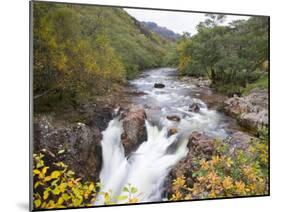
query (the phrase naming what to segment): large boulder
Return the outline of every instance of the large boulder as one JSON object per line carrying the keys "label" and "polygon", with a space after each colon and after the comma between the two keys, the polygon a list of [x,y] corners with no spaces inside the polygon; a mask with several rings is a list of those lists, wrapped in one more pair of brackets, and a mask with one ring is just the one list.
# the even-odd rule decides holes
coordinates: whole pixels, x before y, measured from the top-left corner
{"label": "large boulder", "polygon": [[139,145],[143,142],[147,140],[147,133],[145,124],[146,116],[145,110],[141,107],[133,106],[127,110],[122,114],[123,124],[123,130],[124,130],[121,136],[121,140],[124,147],[125,152],[125,156],[136,150]]}
{"label": "large boulder", "polygon": [[49,155],[53,156],[54,161],[62,161],[67,165],[80,177],[87,179],[98,180],[99,174],[101,167],[102,157],[100,141],[102,137],[100,130],[96,126],[89,127],[88,125],[81,123],[72,124],[71,126],[53,126],[51,117],[42,116],[36,118],[34,122],[34,152],[38,152],[44,149]]}
{"label": "large boulder", "polygon": [[237,119],[241,126],[254,130],[264,126],[268,127],[268,95],[267,91],[255,90],[253,90],[248,96],[242,97],[238,97],[236,96],[229,99],[225,101],[224,107],[224,111],[229,115]]}

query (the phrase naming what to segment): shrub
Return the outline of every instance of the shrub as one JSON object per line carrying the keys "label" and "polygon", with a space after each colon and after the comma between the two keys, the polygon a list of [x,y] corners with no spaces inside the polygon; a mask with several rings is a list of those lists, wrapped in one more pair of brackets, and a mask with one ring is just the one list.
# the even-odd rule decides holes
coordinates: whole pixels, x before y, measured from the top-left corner
{"label": "shrub", "polygon": [[34,198],[33,200],[35,209],[42,208],[40,209],[46,208],[50,209],[55,208],[78,207],[91,206],[91,203],[95,200],[96,194],[96,187],[97,185],[92,182],[81,182],[81,178],[76,178],[75,173],[68,168],[68,166],[61,162],[55,163],[52,171],[50,171],[50,167],[45,166],[44,157],[45,156],[41,153],[33,155],[34,163],[33,173],[34,181]]}
{"label": "shrub", "polygon": [[173,193],[170,200],[199,199],[212,198],[246,196],[259,195],[268,195],[268,141],[267,134],[262,131],[259,139],[254,139],[250,144],[249,151],[247,152],[237,148],[234,153],[230,156],[229,144],[222,141],[216,141],[215,145],[217,152],[210,160],[202,159],[198,159],[195,163],[195,168],[193,172],[194,183],[193,186],[188,186],[184,176],[178,178],[173,180],[172,187]]}
{"label": "shrub", "polygon": [[99,183],[95,183],[92,181],[85,181],[83,182],[81,178],[78,178],[75,174],[67,165],[62,162],[57,162],[52,164],[52,167],[46,166],[44,159],[45,155],[41,153],[33,154],[34,165],[33,169],[34,189],[33,201],[35,209],[52,209],[56,208],[79,207],[88,207],[93,206],[94,203],[98,194],[102,195],[103,199],[105,205],[114,204],[121,202],[125,204],[130,203],[135,203],[139,202],[138,195],[138,191],[135,187],[130,184],[126,185],[123,189],[122,195],[118,196],[113,196],[111,190],[104,192],[98,192],[103,186]]}

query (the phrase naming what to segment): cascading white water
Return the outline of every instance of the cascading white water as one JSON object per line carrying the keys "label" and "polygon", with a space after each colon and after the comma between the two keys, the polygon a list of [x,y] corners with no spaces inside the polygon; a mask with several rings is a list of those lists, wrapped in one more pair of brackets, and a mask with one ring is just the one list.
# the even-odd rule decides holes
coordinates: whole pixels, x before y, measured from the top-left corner
{"label": "cascading white water", "polygon": [[[222,114],[214,110],[210,110],[202,100],[196,97],[199,95],[197,86],[192,85],[188,85],[177,79],[173,74],[176,70],[168,68],[162,68],[149,71],[139,78],[130,82],[137,90],[147,94],[134,97],[133,102],[138,105],[142,105],[146,110],[148,121],[146,120],[147,140],[142,143],[135,152],[133,152],[126,158],[124,154],[124,149],[121,142],[122,126],[122,121],[117,117],[111,120],[107,128],[103,133],[102,146],[102,151],[103,163],[100,178],[102,186],[101,191],[97,198],[96,204],[104,204],[102,192],[106,192],[111,191],[111,197],[127,195],[121,190],[130,183],[130,184],[138,189],[138,201],[143,202],[162,201],[163,187],[164,180],[172,167],[187,154],[187,139],[193,131],[203,132],[217,138],[224,138],[228,135],[226,131],[228,122]],[[154,82],[159,81],[165,84],[165,87],[160,89],[154,88]],[[178,133],[171,136],[167,136],[168,129],[176,128]],[[168,115],[176,115],[181,121],[172,121],[167,118]],[[191,110],[192,104],[197,104],[200,108],[199,112]],[[155,123],[162,129],[151,125],[149,121]],[[193,91],[197,95],[191,96]],[[120,200],[119,203],[124,203]]]}
{"label": "cascading white water", "polygon": [[[169,137],[167,135],[167,127],[160,130],[146,121],[147,137],[147,141],[143,142],[136,151],[132,153],[126,158],[124,154],[124,150],[121,143],[122,123],[117,117],[110,122],[107,128],[103,133],[102,146],[103,166],[100,174],[101,186],[102,184],[101,192],[105,192],[112,191],[112,196],[127,195],[122,193],[122,188],[129,184],[132,185],[138,189],[138,200],[142,202],[160,201],[163,190],[162,187],[163,182],[171,167],[187,154],[187,147],[186,149],[187,140],[178,140],[176,134]],[[98,195],[97,200],[95,204],[103,204],[104,200],[102,195]],[[169,152],[168,150],[171,145],[175,145],[174,150]]]}

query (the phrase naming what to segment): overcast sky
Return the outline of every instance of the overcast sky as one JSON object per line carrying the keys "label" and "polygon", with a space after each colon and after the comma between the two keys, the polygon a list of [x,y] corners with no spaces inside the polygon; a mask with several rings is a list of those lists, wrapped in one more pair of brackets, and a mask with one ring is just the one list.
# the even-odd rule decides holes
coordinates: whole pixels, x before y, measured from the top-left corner
{"label": "overcast sky", "polygon": [[[163,26],[176,32],[181,34],[183,32],[188,32],[192,34],[193,35],[197,32],[196,30],[196,26],[197,26],[199,22],[203,21],[206,19],[205,14],[201,13],[180,12],[168,11],[151,10],[135,9],[125,9],[129,14],[137,19],[137,20],[142,21],[151,21],[156,23],[160,26]],[[239,16],[227,15],[226,22],[225,21],[226,24],[234,20],[242,19],[246,19],[246,20],[250,17],[248,16]]]}

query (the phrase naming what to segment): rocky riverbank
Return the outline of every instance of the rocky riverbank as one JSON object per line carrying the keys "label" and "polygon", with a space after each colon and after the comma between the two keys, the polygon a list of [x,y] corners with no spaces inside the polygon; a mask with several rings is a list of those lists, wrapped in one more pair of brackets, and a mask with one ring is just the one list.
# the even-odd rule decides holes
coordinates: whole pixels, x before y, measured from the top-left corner
{"label": "rocky riverbank", "polygon": [[224,107],[223,109],[227,115],[229,115],[233,117],[238,121],[240,125],[251,130],[257,131],[257,129],[264,127],[268,127],[269,116],[268,113],[268,91],[266,90],[259,90],[255,89],[251,91],[249,95],[241,97],[235,96],[231,98],[230,98],[224,102]]}
{"label": "rocky riverbank", "polygon": [[[163,90],[167,87],[164,83],[161,89],[155,88],[158,93],[152,93],[153,97],[158,97],[159,101],[147,107],[145,103],[141,104],[137,104],[131,100],[136,97],[142,97],[147,96],[146,92],[140,91],[128,86],[121,88],[114,94],[98,97],[94,103],[83,104],[62,114],[36,114],[34,120],[34,153],[44,151],[46,165],[59,161],[63,162],[80,177],[87,180],[99,181],[99,176],[102,165],[102,151],[101,147],[102,133],[106,128],[111,120],[118,115],[123,122],[123,132],[121,135],[121,141],[124,148],[125,157],[134,151],[147,139],[147,133],[145,123],[148,115],[158,117],[162,107],[157,103],[167,99]],[[206,80],[193,78],[186,78],[182,80],[189,85],[196,87],[188,94],[195,99],[201,99],[206,103],[207,108],[194,100],[188,105],[187,114],[189,117],[200,115],[209,108],[213,110],[221,111],[237,120],[242,127],[255,131],[259,128],[264,126],[268,126],[268,95],[266,91],[257,90],[253,90],[248,96],[240,97],[235,96],[231,98],[213,92],[209,87],[210,83]],[[200,159],[211,160],[212,157],[218,154],[215,144],[217,137],[208,135],[203,131],[195,131],[188,135],[188,154],[183,158],[172,168],[165,181],[165,187],[166,195],[169,196],[174,192],[172,184],[173,180],[178,178],[184,176],[189,187],[193,186],[196,180],[193,174],[198,165],[196,161]],[[255,138],[248,134],[233,127],[229,136],[223,141],[229,145],[229,151],[224,153],[226,156],[230,157],[238,151],[248,152],[250,143]],[[170,125],[167,135],[168,137],[178,133],[180,129],[176,127],[184,120],[184,115],[171,113],[166,115],[164,123],[168,122]]]}
{"label": "rocky riverbank", "polygon": [[[63,126],[61,120],[57,120],[50,115],[37,115],[34,120],[34,152],[38,152],[43,151],[45,155],[45,159],[50,166],[54,162],[58,161],[63,162],[80,177],[86,180],[94,180],[96,183],[99,179],[99,175],[102,164],[102,152],[101,148],[102,132],[107,126],[110,120],[116,115],[120,115],[120,117],[123,121],[123,127],[124,131],[122,135],[122,141],[126,155],[127,155],[137,148],[140,143],[146,140],[145,120],[146,116],[144,109],[133,105],[129,105],[116,112],[115,107],[111,107],[107,106],[96,108],[89,110],[89,104],[88,107],[87,117],[91,115],[91,119],[84,123],[79,122],[75,123],[67,123],[65,120]],[[122,113],[121,115],[116,113]]]}

